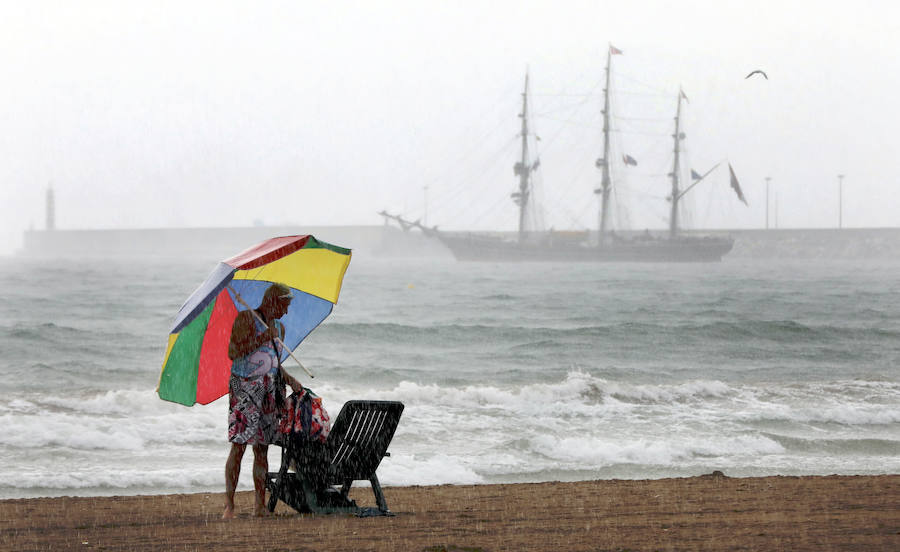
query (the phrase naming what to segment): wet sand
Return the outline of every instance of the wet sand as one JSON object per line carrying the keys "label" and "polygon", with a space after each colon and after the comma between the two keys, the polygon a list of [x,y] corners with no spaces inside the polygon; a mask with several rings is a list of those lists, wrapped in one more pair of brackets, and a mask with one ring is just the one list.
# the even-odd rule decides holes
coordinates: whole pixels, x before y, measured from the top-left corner
{"label": "wet sand", "polygon": [[[222,493],[154,496],[19,499],[0,501],[0,550],[216,550],[338,551],[375,550],[420,551],[470,551],[727,550],[900,550],[900,475],[857,476],[733,478],[709,475],[701,477],[637,481],[621,480],[506,485],[387,487],[384,492],[394,517],[359,518],[342,515],[319,516],[301,515],[280,503],[273,517],[259,519],[251,517],[252,493],[237,494],[238,518],[228,521],[220,520],[224,499]],[[360,505],[375,505],[370,488],[361,487],[351,492]]]}

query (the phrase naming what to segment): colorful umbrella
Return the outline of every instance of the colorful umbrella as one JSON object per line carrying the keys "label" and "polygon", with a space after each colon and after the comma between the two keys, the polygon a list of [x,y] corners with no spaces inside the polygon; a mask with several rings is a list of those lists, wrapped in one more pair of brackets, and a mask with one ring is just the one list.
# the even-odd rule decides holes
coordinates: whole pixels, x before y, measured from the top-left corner
{"label": "colorful umbrella", "polygon": [[273,283],[282,283],[290,288],[294,297],[287,312],[281,319],[285,326],[283,361],[315,327],[329,315],[338,299],[343,277],[351,258],[350,250],[320,241],[310,235],[272,238],[220,263],[182,306],[171,330],[157,390],[160,398],[190,406],[196,403],[207,404],[228,393],[231,362],[227,355],[232,325],[238,312],[258,306],[266,289]]}

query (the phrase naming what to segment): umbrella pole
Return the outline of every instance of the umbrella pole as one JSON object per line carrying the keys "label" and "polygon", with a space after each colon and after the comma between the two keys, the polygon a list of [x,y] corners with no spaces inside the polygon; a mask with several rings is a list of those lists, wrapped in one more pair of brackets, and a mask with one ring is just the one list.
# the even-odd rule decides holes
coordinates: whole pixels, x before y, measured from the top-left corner
{"label": "umbrella pole", "polygon": [[[239,303],[252,313],[252,314],[258,321],[264,325],[267,323],[260,317],[258,313],[247,304],[236,290],[230,285],[228,285],[228,289],[232,292]],[[281,345],[283,349],[287,351],[289,355],[307,374],[311,378],[315,377],[292,353],[292,352],[279,337],[275,336],[274,339]]]}

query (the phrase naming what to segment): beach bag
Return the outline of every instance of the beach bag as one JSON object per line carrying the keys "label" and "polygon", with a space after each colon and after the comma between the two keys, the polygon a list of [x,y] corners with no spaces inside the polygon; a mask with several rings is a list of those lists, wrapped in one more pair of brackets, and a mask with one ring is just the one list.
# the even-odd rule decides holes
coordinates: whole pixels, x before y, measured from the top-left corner
{"label": "beach bag", "polygon": [[285,399],[279,426],[280,433],[285,437],[293,440],[296,444],[301,445],[313,442],[324,443],[331,429],[331,420],[322,403],[322,399],[309,389],[301,387],[301,390],[293,393]]}

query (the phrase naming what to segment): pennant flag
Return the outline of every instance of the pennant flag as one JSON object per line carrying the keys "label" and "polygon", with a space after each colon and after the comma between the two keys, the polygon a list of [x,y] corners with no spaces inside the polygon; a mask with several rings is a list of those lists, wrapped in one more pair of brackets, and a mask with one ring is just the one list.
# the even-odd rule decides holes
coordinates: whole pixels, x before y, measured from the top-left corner
{"label": "pennant flag", "polygon": [[623,160],[626,165],[637,166],[637,162],[634,158],[627,154],[623,156]]}
{"label": "pennant flag", "polygon": [[732,167],[729,162],[730,180],[730,185],[734,190],[740,200],[746,205],[748,205]]}
{"label": "pennant flag", "polygon": [[621,55],[624,53],[623,52],[610,44],[609,49],[609,53],[613,55]]}
{"label": "pennant flag", "polygon": [[691,170],[691,178],[694,180],[700,180],[702,177],[702,175],[701,175],[692,169]]}
{"label": "pennant flag", "polygon": [[532,171],[537,170],[540,166],[540,159],[538,159],[533,163],[532,167]]}
{"label": "pennant flag", "polygon": [[689,102],[689,100],[685,93],[684,94],[683,90],[680,90],[680,95],[684,100]]}

